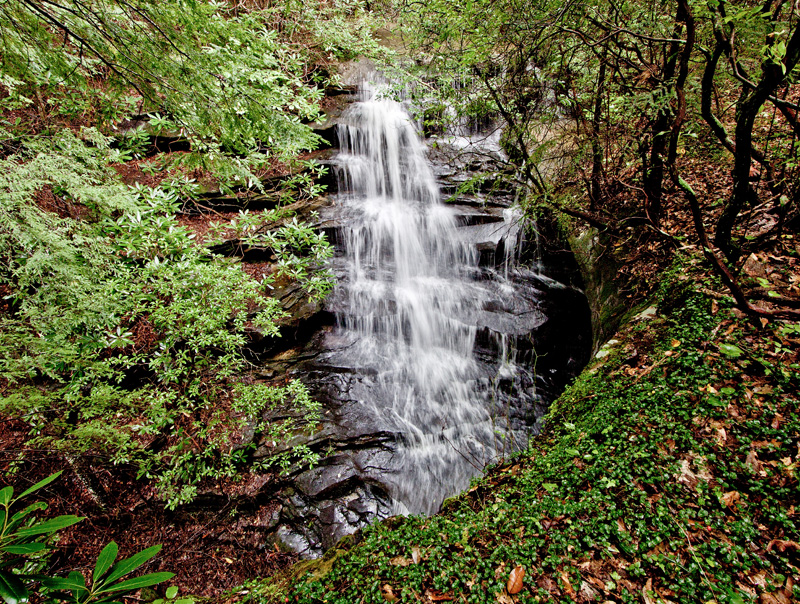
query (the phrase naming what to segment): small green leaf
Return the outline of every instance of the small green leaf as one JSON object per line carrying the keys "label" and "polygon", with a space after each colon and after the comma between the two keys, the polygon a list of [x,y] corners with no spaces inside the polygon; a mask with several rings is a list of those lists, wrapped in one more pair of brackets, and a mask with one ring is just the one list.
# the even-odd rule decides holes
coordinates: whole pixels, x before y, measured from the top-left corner
{"label": "small green leaf", "polygon": [[150,586],[172,579],[176,574],[168,572],[159,572],[157,573],[152,573],[138,577],[132,578],[99,590],[95,593],[104,593],[120,591],[131,591]]}
{"label": "small green leaf", "polygon": [[25,586],[17,576],[6,572],[0,571],[0,595],[6,604],[22,604],[28,602],[29,594]]}
{"label": "small green leaf", "polygon": [[571,448],[569,448],[564,451],[569,455],[574,456],[575,456],[579,455],[579,451],[577,449]]}
{"label": "small green leaf", "polygon": [[15,500],[19,500],[51,483],[61,475],[63,471],[59,471],[44,479],[35,484],[31,487],[18,496]]}
{"label": "small green leaf", "polygon": [[[28,506],[24,509],[14,514],[10,519],[7,528],[7,533],[12,531],[18,524],[20,524],[25,517],[35,511],[47,509],[47,503],[39,501],[41,502],[36,502]],[[5,511],[0,511],[3,515]]]}
{"label": "small green leaf", "polygon": [[168,588],[167,589],[165,593],[167,599],[173,599],[177,595],[179,590],[178,586],[172,586]]}
{"label": "small green leaf", "polygon": [[29,543],[27,544],[11,545],[0,548],[0,551],[4,551],[9,553],[19,555],[26,555],[43,551],[47,546],[43,543]]}
{"label": "small green leaf", "polygon": [[10,502],[13,495],[13,487],[7,486],[0,490],[0,505],[7,506]]}
{"label": "small green leaf", "polygon": [[738,358],[744,354],[742,350],[738,347],[734,345],[726,344],[720,344],[719,347],[720,352],[726,356],[730,358]]}
{"label": "small green leaf", "polygon": [[552,483],[543,483],[542,486],[545,490],[549,492],[553,492],[557,487],[557,485]]}
{"label": "small green leaf", "polygon": [[729,589],[727,592],[728,600],[729,604],[745,604],[744,600],[738,592],[733,591]]}
{"label": "small green leaf", "polygon": [[103,583],[108,584],[131,572],[155,556],[161,549],[163,545],[157,545],[146,549],[118,563],[112,568],[110,573]]}
{"label": "small green leaf", "polygon": [[25,537],[43,534],[49,534],[73,525],[85,518],[72,515],[63,515],[52,519],[37,523],[29,527],[21,528],[16,534],[21,537]]}
{"label": "small green leaf", "polygon": [[112,541],[104,547],[98,557],[93,574],[93,583],[97,583],[100,578],[106,573],[116,559],[118,552],[118,547],[116,543]]}

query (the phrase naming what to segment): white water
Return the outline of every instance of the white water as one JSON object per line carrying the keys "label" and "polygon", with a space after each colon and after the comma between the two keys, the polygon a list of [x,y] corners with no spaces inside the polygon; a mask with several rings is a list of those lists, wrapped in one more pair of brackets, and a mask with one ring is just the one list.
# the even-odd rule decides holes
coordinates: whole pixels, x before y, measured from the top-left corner
{"label": "white water", "polygon": [[[397,471],[382,477],[388,485],[397,513],[434,513],[443,499],[466,487],[470,478],[509,449],[503,419],[494,416],[492,384],[497,375],[490,375],[475,361],[476,317],[488,296],[487,289],[471,278],[477,268],[478,254],[458,236],[456,219],[451,210],[440,202],[438,188],[415,127],[399,102],[374,97],[369,90],[348,111],[338,133],[341,144],[338,203],[342,205],[345,227],[342,234],[348,272],[338,290],[342,308],[338,317],[340,328],[354,344],[348,352],[370,393],[369,400],[361,400],[390,430],[403,436],[395,458]],[[497,370],[514,372],[514,365],[504,353]]]}

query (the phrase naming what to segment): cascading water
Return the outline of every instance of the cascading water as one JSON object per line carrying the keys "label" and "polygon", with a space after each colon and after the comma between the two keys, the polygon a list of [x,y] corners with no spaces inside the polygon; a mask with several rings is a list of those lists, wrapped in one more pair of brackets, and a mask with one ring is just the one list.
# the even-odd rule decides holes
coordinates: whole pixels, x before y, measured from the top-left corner
{"label": "cascading water", "polygon": [[[281,486],[281,500],[268,523],[280,543],[306,557],[317,557],[344,537],[375,521],[399,513],[428,514],[436,512],[444,499],[462,490],[485,466],[522,448],[537,430],[549,402],[586,361],[590,350],[589,310],[583,292],[540,274],[538,256],[522,236],[520,211],[514,208],[515,191],[500,179],[462,194],[462,185],[480,171],[500,173],[505,159],[485,130],[466,134],[454,142],[446,131],[427,149],[402,104],[376,95],[364,85],[358,102],[350,103],[335,119],[339,150],[332,160],[338,188],[321,209],[317,224],[336,242],[333,268],[338,280],[333,294],[311,316],[307,306],[298,307],[289,349],[274,351],[267,377],[288,373],[302,379],[324,408],[321,426],[303,445],[325,454],[319,466],[300,468]],[[555,272],[549,256],[541,261],[549,273],[573,278],[568,260]],[[277,293],[289,301],[294,293]]]}
{"label": "cascading water", "polygon": [[392,465],[395,469],[382,477],[398,513],[435,513],[444,498],[462,489],[486,464],[526,442],[510,443],[515,437],[494,396],[498,374],[510,375],[519,370],[503,351],[494,369],[478,363],[474,355],[480,316],[492,293],[476,278],[479,253],[460,236],[454,211],[440,202],[438,187],[414,125],[400,103],[376,97],[366,88],[361,101],[349,108],[338,128],[340,147],[338,178],[345,268],[336,295],[337,319],[343,338],[348,339],[347,362],[364,376],[366,395],[361,402],[382,425],[401,440]]}

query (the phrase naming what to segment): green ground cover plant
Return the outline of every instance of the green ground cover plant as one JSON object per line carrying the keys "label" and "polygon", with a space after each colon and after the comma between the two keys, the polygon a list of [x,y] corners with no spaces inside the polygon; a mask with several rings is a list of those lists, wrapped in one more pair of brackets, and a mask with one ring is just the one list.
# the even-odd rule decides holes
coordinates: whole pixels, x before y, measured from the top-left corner
{"label": "green ground cover plant", "polygon": [[[298,384],[283,388],[242,382],[248,366],[241,352],[247,342],[246,327],[275,337],[282,310],[269,294],[268,281],[259,282],[242,271],[235,260],[214,256],[193,241],[194,234],[178,223],[179,197],[167,188],[125,187],[107,165],[112,155],[107,139],[95,131],[83,131],[80,138],[67,130],[56,137],[35,139],[24,152],[2,161],[0,187],[6,200],[0,212],[0,239],[5,260],[2,281],[11,312],[2,316],[0,375],[8,382],[0,407],[7,416],[21,418],[31,426],[30,445],[51,448],[73,455],[96,454],[115,463],[133,463],[142,475],[153,478],[171,507],[191,500],[202,478],[234,475],[246,458],[247,448],[234,448],[234,438],[249,421],[279,442],[314,419],[318,407]],[[309,265],[320,266],[331,252],[325,239],[296,222],[269,235],[269,244],[281,253],[282,265],[274,275],[305,279],[312,296],[323,296],[331,284],[322,272],[309,276]],[[60,217],[29,202],[45,186],[87,209],[84,218]],[[297,403],[298,418],[267,427],[259,419],[263,413]]]}
{"label": "green ground cover plant", "polygon": [[[394,518],[366,529],[359,543],[331,550],[321,562],[303,564],[281,580],[252,586],[252,601],[330,602],[541,602],[545,601],[700,602],[787,602],[800,596],[798,580],[797,466],[800,425],[797,396],[800,369],[796,352],[788,352],[786,334],[793,324],[753,325],[730,307],[694,290],[690,282],[673,276],[661,290],[656,318],[631,321],[607,356],[593,364],[550,408],[544,433],[525,452],[476,481],[467,492],[446,502],[441,513],[431,518]],[[510,573],[520,565],[526,570],[520,590],[512,589]]]}

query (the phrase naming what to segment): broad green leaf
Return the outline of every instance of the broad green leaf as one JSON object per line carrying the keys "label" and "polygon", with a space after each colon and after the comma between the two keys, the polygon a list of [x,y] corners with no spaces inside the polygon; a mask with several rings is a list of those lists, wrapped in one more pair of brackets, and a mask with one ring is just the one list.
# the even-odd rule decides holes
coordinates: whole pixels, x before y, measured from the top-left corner
{"label": "broad green leaf", "polygon": [[173,599],[177,595],[179,590],[178,586],[171,586],[166,590],[165,594],[167,599]]}
{"label": "broad green leaf", "polygon": [[10,502],[13,495],[13,487],[7,486],[0,490],[0,505],[7,506]]}
{"label": "broad green leaf", "polygon": [[728,602],[731,604],[745,604],[743,599],[739,593],[729,589],[727,590]]}
{"label": "broad green leaf", "polygon": [[131,591],[150,586],[172,579],[176,574],[169,572],[159,572],[157,573],[152,573],[138,577],[132,578],[99,590],[95,593],[106,593],[120,591]]}
{"label": "broad green leaf", "polygon": [[47,504],[44,502],[36,502],[16,513],[10,518],[7,529],[8,533],[12,530],[19,524],[20,524],[25,517],[35,511],[47,509]]}
{"label": "broad green leaf", "polygon": [[550,492],[554,491],[557,487],[557,485],[552,483],[543,483],[542,486],[546,491]]}
{"label": "broad green leaf", "polygon": [[96,565],[93,574],[93,583],[97,583],[102,576],[106,573],[116,559],[118,551],[118,547],[116,543],[112,541],[104,547],[98,557]]}
{"label": "broad green leaf", "polygon": [[126,559],[121,561],[114,566],[108,576],[103,582],[103,584],[109,584],[123,576],[131,572],[152,558],[161,550],[162,546],[160,544],[146,549]]}
{"label": "broad green leaf", "polygon": [[720,344],[719,347],[720,352],[726,356],[730,358],[738,358],[744,354],[742,350],[738,347],[734,345],[726,344]]}
{"label": "broad green leaf", "polygon": [[63,470],[58,472],[57,472],[35,484],[31,487],[18,496],[15,500],[19,500],[51,483],[56,479],[62,474]]}
{"label": "broad green leaf", "polygon": [[74,586],[71,590],[74,598],[78,600],[89,594],[89,590],[86,587],[85,579],[81,573],[77,571],[73,571],[68,574],[68,579]]}
{"label": "broad green leaf", "polygon": [[29,596],[28,590],[18,577],[9,573],[0,571],[0,595],[6,604],[22,604],[28,602]]}
{"label": "broad green leaf", "polygon": [[34,524],[33,526],[20,529],[17,533],[20,537],[24,537],[43,534],[50,534],[67,527],[72,526],[85,518],[72,515],[63,515],[55,518]]}
{"label": "broad green leaf", "polygon": [[55,591],[69,591],[86,588],[83,580],[78,580],[74,578],[72,572],[68,578],[52,577],[37,577],[41,584],[48,588]]}
{"label": "broad green leaf", "polygon": [[46,544],[37,542],[33,543],[16,545],[11,545],[0,548],[0,551],[4,551],[12,554],[25,555],[39,552],[46,549]]}

